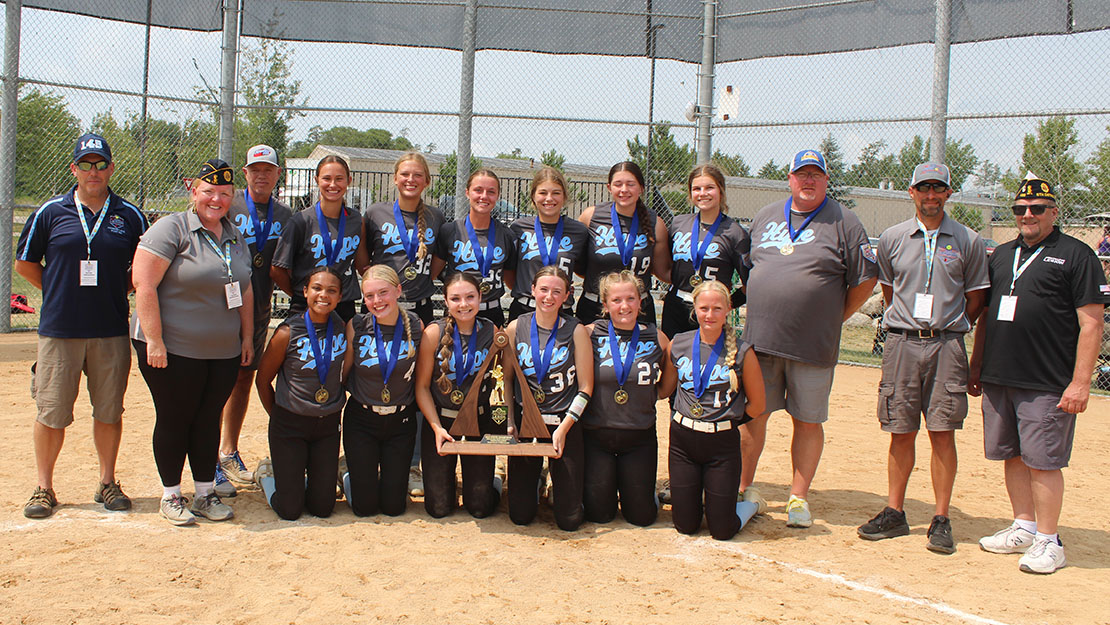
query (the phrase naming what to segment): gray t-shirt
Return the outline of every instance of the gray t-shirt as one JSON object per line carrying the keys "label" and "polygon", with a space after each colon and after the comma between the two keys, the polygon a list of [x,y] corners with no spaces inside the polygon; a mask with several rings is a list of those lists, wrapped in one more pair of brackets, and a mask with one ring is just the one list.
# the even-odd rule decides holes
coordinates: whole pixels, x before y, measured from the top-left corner
{"label": "gray t-shirt", "polygon": [[[394,202],[378,202],[363,210],[367,229],[367,243],[372,264],[385,264],[393,268],[401,279],[404,301],[416,302],[430,297],[437,291],[430,276],[431,259],[434,253],[437,236],[444,222],[442,212],[436,207],[424,205],[424,218],[425,224],[423,236],[426,252],[425,257],[410,261],[404,248],[394,212]],[[418,223],[418,213],[401,210],[401,214],[409,236],[413,235]],[[417,269],[417,276],[411,280],[406,279],[404,270],[411,264]]]}
{"label": "gray t-shirt", "polygon": [[[578,391],[573,336],[579,322],[573,317],[561,316],[551,352],[552,356],[544,379],[537,382],[536,365],[546,348],[551,331],[537,325],[537,333],[539,353],[534,352],[530,337],[532,322],[535,316],[534,312],[521,315],[516,319],[515,350],[523,373],[528,378],[526,383],[530,390],[539,389],[544,393],[544,400],[538,403],[541,414],[552,414],[562,416],[569,408]],[[517,380],[514,386],[515,405],[522,406],[522,382]]]}
{"label": "gray t-shirt", "polygon": [[[222,233],[217,243],[221,252],[212,247],[203,233],[207,232],[194,212],[189,210],[163,217],[154,223],[140,239],[139,248],[170,262],[157,289],[163,341],[169,353],[193,359],[229,359],[241,354],[240,318],[238,309],[228,309],[225,287],[228,282],[228,268],[223,257],[225,250],[230,252],[232,280],[239,283],[241,294],[245,294],[250,284],[251,268],[250,254],[242,237],[226,217],[221,219]],[[131,338],[147,342],[137,315],[131,317]]]}
{"label": "gray t-shirt", "polygon": [[933,296],[930,319],[914,319],[914,309],[917,293],[926,293],[926,263],[925,238],[915,217],[889,228],[880,237],[877,253],[880,283],[892,287],[892,301],[884,314],[884,327],[914,330],[946,330],[956,332],[968,332],[972,326],[965,314],[965,293],[990,287],[985,244],[978,234],[945,215],[937,231],[935,252],[927,292]]}
{"label": "gray t-shirt", "polygon": [[[312,271],[327,264],[326,249],[321,233],[315,207],[311,206],[293,215],[284,230],[276,248],[272,261],[273,266],[291,270],[292,299],[304,302],[303,290]],[[342,210],[347,211],[343,235],[338,236],[339,218],[325,218],[331,245],[339,247],[335,263],[330,265],[342,275],[342,302],[358,301],[362,297],[358,277],[353,266],[356,252],[362,241],[363,221],[361,213],[345,206]]]}
{"label": "gray t-shirt", "polygon": [[[535,229],[535,216],[519,217],[509,226],[517,241],[517,262],[515,283],[511,293],[513,297],[531,297],[531,285],[535,275],[544,265],[539,249]],[[563,232],[554,252],[557,260],[554,264],[565,271],[569,277],[573,278],[575,267],[579,265],[586,248],[586,242],[590,234],[585,225],[578,221],[566,216],[562,216]],[[550,250],[557,224],[541,223],[545,248]],[[572,295],[567,298],[563,308],[572,308],[575,299]]]}
{"label": "gray t-shirt", "polygon": [[[253,260],[259,249],[254,223],[250,216],[244,196],[248,191],[244,190],[235,194],[229,213],[228,218],[236,227],[248,246],[253,268],[251,280],[254,295],[256,331],[259,323],[268,323],[271,312],[271,297],[273,293],[273,284],[270,275],[271,264],[277,245],[285,226],[292,217],[291,208],[276,198],[272,198],[274,222],[271,226],[266,240],[261,247],[262,266],[253,265]],[[265,225],[267,214],[267,203],[256,203],[256,212],[261,228]]]}
{"label": "gray t-shirt", "polygon": [[[327,333],[327,323],[313,324],[321,357],[330,363],[323,386],[319,379],[318,367],[303,314],[292,315],[283,322],[290,330],[290,337],[283,365],[278,371],[275,389],[275,403],[295,414],[310,417],[323,417],[341,410],[347,398],[341,381],[342,363],[348,347],[345,332],[345,324],[339,315],[333,311],[330,316],[332,331],[330,355],[324,351]],[[327,391],[328,397],[324,404],[316,401],[316,394],[322,387]]]}
{"label": "gray t-shirt", "polygon": [[[845,209],[834,199],[828,197],[828,202],[792,243],[792,253],[785,255],[779,251],[791,240],[784,216],[785,199],[765,207],[757,213],[752,225],[751,269],[747,289],[747,322],[743,338],[757,351],[822,366],[832,366],[836,364],[846,294],[846,290],[877,276],[875,257],[864,228],[856,215]],[[795,229],[800,228],[808,215],[791,211],[791,223]]]}
{"label": "gray t-shirt", "polygon": [[[596,321],[590,337],[593,349],[594,377],[593,394],[582,417],[583,425],[588,428],[607,428],[627,430],[645,430],[654,428],[656,419],[657,384],[661,376],[663,354],[658,337],[656,325],[639,323],[640,333],[631,368],[623,387],[618,385],[608,333],[609,321],[603,318]],[[619,357],[626,358],[631,344],[632,330],[622,330],[616,329],[615,333],[620,344]],[[617,404],[614,396],[618,389],[623,389],[629,395],[625,404]]]}
{"label": "gray t-shirt", "polygon": [[386,355],[394,343],[396,331],[404,337],[405,325],[399,316],[396,325],[379,325],[384,346],[379,346],[374,328],[374,317],[370,312],[353,316],[355,360],[351,374],[347,382],[352,397],[360,404],[378,406],[406,406],[414,403],[414,380],[416,357],[422,336],[423,324],[414,312],[401,310],[399,314],[408,315],[410,336],[402,339],[396,362],[388,380],[389,402],[383,400],[382,392],[385,388],[382,366],[379,356],[384,348]]}
{"label": "gray t-shirt", "polygon": [[[731,217],[724,215],[712,240],[707,245],[698,273],[704,279],[715,279],[731,287],[734,271],[746,283],[751,240],[748,232]],[[694,288],[689,282],[694,273],[693,256],[695,247],[692,236],[693,226],[697,214],[690,213],[675,216],[669,229],[672,257],[671,283],[673,288],[689,292]],[[713,223],[701,223],[698,242],[703,243]]]}
{"label": "gray t-shirt", "polygon": [[[701,374],[693,369],[693,353],[696,330],[679,333],[672,339],[670,357],[677,371],[678,386],[674,398],[674,410],[684,416],[707,422],[716,422],[730,420],[743,420],[746,408],[746,397],[742,383],[734,393],[731,388],[730,371],[735,371],[737,378],[741,380],[743,360],[750,346],[737,336],[737,351],[733,363],[726,360],[728,350],[726,341],[711,371],[709,381],[701,397],[695,396],[693,378]],[[698,346],[701,369],[708,367],[713,345],[700,341]],[[696,418],[690,409],[695,403],[701,406],[702,414]]]}

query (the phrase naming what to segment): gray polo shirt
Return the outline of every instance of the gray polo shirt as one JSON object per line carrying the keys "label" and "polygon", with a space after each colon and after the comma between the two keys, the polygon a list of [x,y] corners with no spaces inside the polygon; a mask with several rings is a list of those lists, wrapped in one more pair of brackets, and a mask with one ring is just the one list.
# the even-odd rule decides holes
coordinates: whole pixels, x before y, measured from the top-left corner
{"label": "gray polo shirt", "polygon": [[[239,309],[228,309],[224,286],[228,283],[226,264],[222,257],[222,251],[230,241],[232,279],[239,282],[241,293],[245,294],[250,285],[251,259],[247,246],[237,230],[225,216],[222,220],[222,233],[218,242],[221,253],[216,252],[202,233],[203,226],[193,211],[189,210],[163,217],[154,223],[141,238],[138,247],[170,263],[157,289],[164,342],[169,353],[195,359],[225,359],[235,357],[241,353]],[[147,341],[136,314],[131,316],[131,338]]]}
{"label": "gray polo shirt", "polygon": [[925,245],[925,238],[915,217],[889,228],[880,235],[877,253],[880,283],[892,287],[892,301],[884,314],[884,327],[912,330],[946,330],[956,332],[968,332],[972,326],[965,314],[965,293],[990,287],[985,243],[978,234],[945,214],[938,229],[931,276],[927,292],[933,296],[931,320],[917,319],[913,316],[916,294],[925,292],[927,275]]}

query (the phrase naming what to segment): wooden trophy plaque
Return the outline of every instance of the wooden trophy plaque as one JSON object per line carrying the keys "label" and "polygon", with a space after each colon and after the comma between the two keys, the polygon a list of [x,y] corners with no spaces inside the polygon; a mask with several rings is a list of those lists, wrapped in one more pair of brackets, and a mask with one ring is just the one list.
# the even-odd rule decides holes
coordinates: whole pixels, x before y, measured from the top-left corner
{"label": "wooden trophy plaque", "polygon": [[[499,354],[508,354],[505,349],[509,344],[509,338],[503,330],[497,330],[488,355],[477,373],[449,433],[457,440],[443,443],[441,448],[444,453],[466,455],[546,456],[557,457],[551,438],[532,393],[523,391],[523,412],[517,439],[509,435],[482,435],[478,421],[478,402],[483,380],[491,364]],[[527,386],[527,381],[516,357],[510,356],[503,358],[502,367],[512,367],[515,380]]]}

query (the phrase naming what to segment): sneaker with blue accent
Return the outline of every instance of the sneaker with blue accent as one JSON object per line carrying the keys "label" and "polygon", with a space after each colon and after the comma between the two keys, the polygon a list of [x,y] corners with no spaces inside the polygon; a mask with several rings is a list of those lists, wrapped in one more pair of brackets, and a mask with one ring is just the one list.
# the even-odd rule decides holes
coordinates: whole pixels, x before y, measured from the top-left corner
{"label": "sneaker with blue accent", "polygon": [[795,528],[808,528],[812,526],[812,515],[807,501],[791,494],[786,507],[786,510],[788,515],[787,526]]}
{"label": "sneaker with blue accent", "polygon": [[231,483],[220,465],[217,465],[214,480],[214,491],[221,497],[226,497],[228,498],[237,496],[237,491],[235,485]]}
{"label": "sneaker with blue accent", "polygon": [[219,463],[227,479],[233,483],[240,485],[250,485],[253,481],[253,473],[247,467],[243,461],[238,450],[229,455],[220,454]]}
{"label": "sneaker with blue accent", "polygon": [[1037,536],[1031,546],[1019,561],[1019,567],[1022,572],[1041,574],[1051,574],[1067,565],[1062,545],[1059,541]]}

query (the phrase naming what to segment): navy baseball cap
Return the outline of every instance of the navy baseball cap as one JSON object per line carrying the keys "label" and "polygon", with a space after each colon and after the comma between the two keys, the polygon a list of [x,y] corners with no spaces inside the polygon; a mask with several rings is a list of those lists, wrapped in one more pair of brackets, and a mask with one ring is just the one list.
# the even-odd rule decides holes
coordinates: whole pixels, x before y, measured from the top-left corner
{"label": "navy baseball cap", "polygon": [[819,151],[815,150],[802,150],[795,155],[791,163],[790,174],[805,166],[810,165],[817,166],[823,172],[827,174],[825,159]]}
{"label": "navy baseball cap", "polygon": [[91,154],[102,156],[109,164],[112,160],[111,151],[107,141],[99,135],[92,133],[88,133],[79,138],[74,149],[73,158],[73,162],[77,162],[82,158]]}

